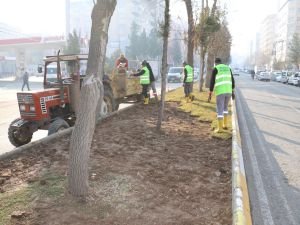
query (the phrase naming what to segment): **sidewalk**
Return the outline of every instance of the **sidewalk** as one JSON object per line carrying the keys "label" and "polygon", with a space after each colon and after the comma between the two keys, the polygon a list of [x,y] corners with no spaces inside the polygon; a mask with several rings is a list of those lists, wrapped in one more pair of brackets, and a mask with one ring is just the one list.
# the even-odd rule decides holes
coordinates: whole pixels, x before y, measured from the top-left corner
{"label": "sidewalk", "polygon": [[[1,81],[8,82],[22,82],[22,79],[18,80],[14,79],[16,78],[15,76],[12,76],[8,77],[0,78],[0,83]],[[44,77],[43,76],[39,77],[35,76],[30,76],[29,78],[29,82],[43,82]]]}

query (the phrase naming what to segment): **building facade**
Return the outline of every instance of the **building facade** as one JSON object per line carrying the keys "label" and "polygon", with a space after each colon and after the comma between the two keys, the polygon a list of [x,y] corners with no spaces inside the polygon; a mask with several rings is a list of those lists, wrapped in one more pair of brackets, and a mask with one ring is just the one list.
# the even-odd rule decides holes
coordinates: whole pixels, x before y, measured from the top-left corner
{"label": "building facade", "polygon": [[278,14],[277,36],[275,42],[274,40],[274,45],[275,53],[274,51],[275,58],[277,62],[283,62],[287,64],[289,60],[288,56],[289,54],[288,46],[292,39],[294,34],[300,34],[300,0],[287,0],[285,1],[281,1],[281,5],[279,9]]}

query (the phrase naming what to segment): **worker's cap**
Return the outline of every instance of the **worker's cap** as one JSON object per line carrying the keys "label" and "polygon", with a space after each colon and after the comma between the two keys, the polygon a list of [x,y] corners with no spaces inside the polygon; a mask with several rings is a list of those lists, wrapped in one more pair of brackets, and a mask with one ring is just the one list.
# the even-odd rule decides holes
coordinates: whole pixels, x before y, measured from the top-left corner
{"label": "worker's cap", "polygon": [[124,57],[126,56],[122,53],[121,52],[120,57]]}
{"label": "worker's cap", "polygon": [[215,63],[222,63],[222,60],[219,58],[215,58]]}
{"label": "worker's cap", "polygon": [[186,61],[183,61],[182,65],[183,63],[183,65],[187,65]]}
{"label": "worker's cap", "polygon": [[145,60],[143,60],[141,64],[142,65],[144,66],[147,65],[147,61]]}

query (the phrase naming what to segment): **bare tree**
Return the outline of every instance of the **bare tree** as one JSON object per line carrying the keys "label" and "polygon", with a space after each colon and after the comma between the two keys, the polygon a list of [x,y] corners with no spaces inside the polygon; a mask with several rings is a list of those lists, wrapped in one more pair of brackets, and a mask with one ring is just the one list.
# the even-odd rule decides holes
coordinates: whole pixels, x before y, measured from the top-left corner
{"label": "bare tree", "polygon": [[159,131],[161,128],[161,126],[164,115],[165,100],[166,86],[167,63],[168,49],[168,40],[170,29],[170,12],[169,14],[170,8],[170,0],[165,0],[165,4],[164,23],[162,32],[163,40],[163,48],[162,65],[161,78],[162,76],[161,91],[161,96],[160,109],[158,117],[157,128]]}
{"label": "bare tree", "polygon": [[104,68],[106,49],[108,38],[108,30],[112,14],[114,12],[117,1],[115,0],[97,0],[92,11],[92,20],[91,37],[89,49],[89,54],[86,74],[88,76],[84,79],[81,91],[81,95],[80,100],[81,106],[78,113],[76,123],[71,137],[69,166],[68,189],[73,196],[86,198],[88,194],[89,183],[88,182],[88,165],[89,161],[91,144],[95,128],[95,124],[97,112],[100,108],[103,100],[103,87],[102,80],[104,72]]}
{"label": "bare tree", "polygon": [[193,13],[193,9],[191,0],[183,0],[185,3],[187,12],[188,20],[188,37],[187,42],[188,40],[187,59],[187,63],[191,66],[193,67],[193,63],[194,45],[194,24]]}
{"label": "bare tree", "polygon": [[299,70],[300,60],[300,39],[298,34],[296,33],[295,32],[292,39],[288,45],[288,49],[289,49],[288,55],[290,62],[294,64],[296,66],[297,70]]}
{"label": "bare tree", "polygon": [[212,34],[211,40],[208,47],[210,51],[215,58],[217,56],[223,59],[222,61],[225,63],[229,63],[230,59],[230,53],[231,49],[232,37],[230,33],[226,22],[224,21],[221,25],[220,29],[216,32]]}
{"label": "bare tree", "polygon": [[[199,22],[196,26],[196,29],[195,40],[197,40],[196,45],[200,50],[200,63],[201,67],[199,83],[199,92],[203,91],[204,77],[204,72],[205,64],[207,69],[206,74],[210,73],[209,72],[209,69],[211,69],[211,54],[208,54],[208,46],[210,42],[211,35],[219,29],[219,18],[217,12],[217,0],[214,0],[212,7],[210,8],[208,0],[206,0],[206,5],[204,5],[204,0],[202,0],[202,9],[201,9]],[[205,63],[207,57],[208,62],[206,65]]]}

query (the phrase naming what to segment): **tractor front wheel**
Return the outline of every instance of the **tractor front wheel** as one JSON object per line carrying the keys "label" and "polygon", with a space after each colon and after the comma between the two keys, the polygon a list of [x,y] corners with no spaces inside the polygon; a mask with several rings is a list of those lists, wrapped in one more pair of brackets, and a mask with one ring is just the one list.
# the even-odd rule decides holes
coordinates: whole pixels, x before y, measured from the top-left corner
{"label": "tractor front wheel", "polygon": [[66,129],[70,127],[68,123],[64,120],[60,118],[58,118],[54,120],[50,125],[48,129],[48,136],[62,130]]}
{"label": "tractor front wheel", "polygon": [[33,133],[29,131],[28,127],[24,126],[22,127],[18,127],[14,126],[14,124],[22,119],[18,118],[11,122],[11,123],[8,130],[8,136],[10,143],[16,147],[18,147],[24,145],[30,142],[32,138]]}

